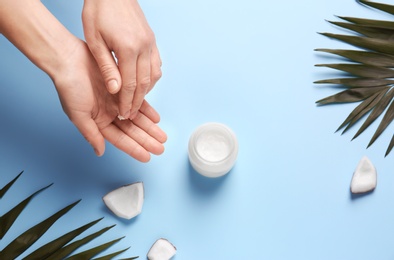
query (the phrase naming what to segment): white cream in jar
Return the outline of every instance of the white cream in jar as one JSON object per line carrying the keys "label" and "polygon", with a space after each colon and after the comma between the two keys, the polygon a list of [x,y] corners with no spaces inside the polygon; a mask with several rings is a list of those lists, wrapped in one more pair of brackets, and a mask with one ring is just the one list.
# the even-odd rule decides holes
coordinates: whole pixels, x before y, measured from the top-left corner
{"label": "white cream in jar", "polygon": [[220,123],[206,123],[197,128],[190,137],[188,146],[189,160],[193,168],[202,175],[208,177],[219,177],[228,173],[234,165],[238,154],[238,141],[233,131],[225,125]]}

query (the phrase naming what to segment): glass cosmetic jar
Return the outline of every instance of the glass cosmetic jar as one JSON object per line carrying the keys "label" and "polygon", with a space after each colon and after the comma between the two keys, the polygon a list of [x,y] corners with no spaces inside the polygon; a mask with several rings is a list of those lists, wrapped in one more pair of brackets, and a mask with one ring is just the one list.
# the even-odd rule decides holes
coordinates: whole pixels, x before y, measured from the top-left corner
{"label": "glass cosmetic jar", "polygon": [[238,150],[238,142],[234,133],[230,128],[223,124],[222,123],[211,123],[207,123],[200,126],[193,132],[189,140],[188,149],[189,160],[193,168],[199,173],[204,176],[213,178],[222,176],[228,173],[234,165],[237,158]]}

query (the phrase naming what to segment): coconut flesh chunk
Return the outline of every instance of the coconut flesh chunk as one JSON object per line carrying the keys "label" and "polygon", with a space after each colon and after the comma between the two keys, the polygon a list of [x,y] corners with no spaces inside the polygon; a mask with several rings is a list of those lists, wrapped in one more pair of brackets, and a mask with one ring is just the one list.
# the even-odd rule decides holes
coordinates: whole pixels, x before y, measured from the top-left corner
{"label": "coconut flesh chunk", "polygon": [[123,186],[110,192],[103,197],[103,200],[106,206],[116,215],[121,218],[130,219],[140,214],[141,213],[144,199],[144,188],[142,182],[138,182]]}
{"label": "coconut flesh chunk", "polygon": [[360,160],[360,161],[357,166],[352,178],[351,185],[351,192],[354,193],[365,193],[374,190],[377,184],[377,173],[375,168],[371,161],[365,156]]}
{"label": "coconut flesh chunk", "polygon": [[153,244],[149,251],[146,257],[150,260],[168,260],[172,258],[176,253],[176,247],[166,239],[162,238],[160,238]]}

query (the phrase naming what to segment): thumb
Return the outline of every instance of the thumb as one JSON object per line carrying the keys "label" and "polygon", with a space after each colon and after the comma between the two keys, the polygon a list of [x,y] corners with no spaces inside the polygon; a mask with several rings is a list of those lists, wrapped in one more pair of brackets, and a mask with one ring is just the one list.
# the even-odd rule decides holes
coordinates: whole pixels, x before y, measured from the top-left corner
{"label": "thumb", "polygon": [[115,55],[110,51],[106,48],[100,48],[91,53],[95,58],[98,65],[106,86],[108,92],[112,94],[116,94],[120,90],[121,82],[121,78],[119,70],[117,64]]}
{"label": "thumb", "polygon": [[74,123],[77,128],[84,137],[93,148],[97,156],[101,156],[104,154],[105,148],[105,142],[104,138],[93,119],[89,118],[89,119],[81,121],[75,122]]}

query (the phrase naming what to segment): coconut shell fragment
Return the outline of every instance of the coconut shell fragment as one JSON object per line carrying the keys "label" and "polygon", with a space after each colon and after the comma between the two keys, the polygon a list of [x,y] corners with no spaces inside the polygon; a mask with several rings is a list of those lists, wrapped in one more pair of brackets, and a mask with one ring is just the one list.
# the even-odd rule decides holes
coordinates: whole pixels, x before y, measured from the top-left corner
{"label": "coconut shell fragment", "polygon": [[168,260],[172,258],[176,253],[176,247],[166,239],[162,238],[160,238],[153,244],[149,251],[147,255],[148,260]]}
{"label": "coconut shell fragment", "polygon": [[351,192],[356,194],[369,192],[375,189],[377,184],[377,172],[374,166],[370,160],[365,156],[360,160],[354,172],[351,183]]}
{"label": "coconut shell fragment", "polygon": [[144,199],[144,188],[142,182],[137,182],[135,183],[129,184],[121,187],[110,192],[103,197],[103,200],[106,206],[117,216],[122,218],[129,219],[133,218],[141,213]]}

